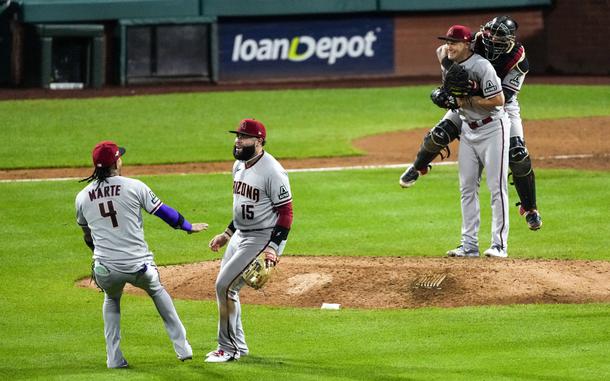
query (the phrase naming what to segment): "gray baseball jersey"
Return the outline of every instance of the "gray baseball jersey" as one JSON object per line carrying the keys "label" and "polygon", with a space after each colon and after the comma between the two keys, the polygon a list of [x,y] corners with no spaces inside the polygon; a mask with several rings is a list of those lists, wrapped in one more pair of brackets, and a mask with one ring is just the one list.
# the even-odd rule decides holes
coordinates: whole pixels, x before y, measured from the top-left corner
{"label": "gray baseball jersey", "polygon": [[[469,78],[478,83],[481,89],[483,98],[490,98],[502,93],[502,84],[493,67],[486,59],[475,53],[463,62],[458,62],[469,72]],[[505,113],[503,106],[497,106],[490,110],[480,106],[466,103],[458,111],[461,119],[468,124],[482,120],[490,116],[493,120],[501,119]],[[468,133],[467,129],[465,132]]]}
{"label": "gray baseball jersey", "polygon": [[94,246],[93,258],[101,261],[108,266],[126,273],[139,271],[144,263],[152,261],[153,257],[144,238],[142,214],[142,209],[152,214],[163,204],[155,195],[148,186],[139,180],[120,176],[114,176],[109,178],[98,187],[98,182],[94,181],[84,188],[76,197],[76,209],[77,223],[82,226],[87,226],[91,229]]}
{"label": "gray baseball jersey", "polygon": [[267,152],[263,152],[259,160],[248,168],[244,161],[235,161],[233,168],[233,222],[235,227],[240,230],[266,229],[275,227],[278,217],[275,208],[291,202],[292,198],[287,173],[278,161]]}
{"label": "gray baseball jersey", "polygon": [[77,195],[75,203],[77,223],[82,226],[89,226],[94,245],[94,276],[97,284],[104,290],[105,296],[103,307],[104,327],[108,367],[112,368],[121,367],[127,364],[120,347],[120,302],[125,284],[129,283],[146,291],[153,301],[162,319],[175,351],[179,359],[192,358],[192,349],[186,337],[186,330],[179,317],[170,296],[161,284],[153,256],[144,238],[143,223],[141,209],[153,214],[163,204],[146,184],[138,180],[120,176],[112,176],[100,184],[97,180],[89,184]]}

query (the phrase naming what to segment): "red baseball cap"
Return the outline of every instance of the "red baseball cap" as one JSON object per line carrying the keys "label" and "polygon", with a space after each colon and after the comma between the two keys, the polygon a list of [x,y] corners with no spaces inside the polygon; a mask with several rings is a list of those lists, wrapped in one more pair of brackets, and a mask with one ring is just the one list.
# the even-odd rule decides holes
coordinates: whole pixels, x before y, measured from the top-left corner
{"label": "red baseball cap", "polygon": [[454,25],[450,27],[445,36],[439,36],[438,38],[442,40],[452,41],[457,42],[472,42],[472,34],[471,30],[467,27],[462,25]]}
{"label": "red baseball cap", "polygon": [[94,166],[99,168],[112,166],[119,158],[125,154],[126,150],[122,147],[118,147],[114,142],[110,141],[102,141],[95,146],[92,152],[92,155]]}
{"label": "red baseball cap", "polygon": [[261,122],[254,119],[244,119],[240,121],[238,129],[229,131],[231,133],[241,134],[259,138],[266,139],[266,131],[265,127]]}

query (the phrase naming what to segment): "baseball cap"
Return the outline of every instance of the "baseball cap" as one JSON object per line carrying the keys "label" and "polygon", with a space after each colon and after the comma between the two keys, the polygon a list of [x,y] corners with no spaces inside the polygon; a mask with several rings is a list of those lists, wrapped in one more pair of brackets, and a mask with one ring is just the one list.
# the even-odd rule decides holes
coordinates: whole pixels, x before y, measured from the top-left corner
{"label": "baseball cap", "polygon": [[439,36],[438,39],[457,42],[472,42],[472,34],[471,30],[467,27],[462,25],[454,25],[450,27],[445,36]]}
{"label": "baseball cap", "polygon": [[124,155],[126,151],[124,147],[118,147],[114,142],[110,141],[102,141],[95,146],[92,152],[92,156],[94,165],[99,168],[112,166],[118,159],[120,157]]}
{"label": "baseball cap", "polygon": [[238,129],[229,131],[231,133],[241,134],[255,137],[259,138],[266,139],[266,131],[265,127],[261,122],[254,119],[244,119],[240,121]]}

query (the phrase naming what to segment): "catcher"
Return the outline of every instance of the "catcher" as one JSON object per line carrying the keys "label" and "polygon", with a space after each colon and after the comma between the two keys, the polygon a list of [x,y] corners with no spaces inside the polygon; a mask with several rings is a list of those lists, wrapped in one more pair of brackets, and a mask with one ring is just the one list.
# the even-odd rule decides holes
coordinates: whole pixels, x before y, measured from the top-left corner
{"label": "catcher", "polygon": [[[518,27],[517,23],[508,16],[498,16],[486,23],[476,35],[472,45],[475,52],[489,60],[502,82],[502,88],[506,101],[504,107],[509,116],[510,124],[510,144],[509,165],[514,185],[520,200],[517,204],[520,208],[519,213],[525,216],[529,229],[535,231],[542,227],[542,219],[537,209],[535,179],[530,156],[525,144],[519,104],[517,97],[529,68],[523,45],[515,40],[515,33]],[[438,155],[444,160],[450,153],[448,145],[459,133],[449,135],[446,131],[454,132],[455,127],[461,124],[456,113],[458,99],[481,95],[481,90],[477,88],[476,82],[467,79],[467,73],[447,60],[442,58],[445,54],[445,46],[440,46],[437,52],[444,70],[448,70],[444,77],[443,86],[433,91],[431,95],[432,101],[439,107],[450,110],[441,122],[427,134],[414,162],[401,176],[400,185],[404,188],[412,186],[421,175],[425,175],[431,168],[430,164]]]}
{"label": "catcher", "polygon": [[230,132],[236,134],[233,154],[236,160],[233,167],[233,218],[225,231],[217,235],[210,241],[209,246],[215,252],[228,243],[216,282],[216,291],[219,314],[218,337],[217,349],[206,354],[206,362],[225,362],[236,360],[249,353],[245,338],[241,320],[241,310],[239,296],[240,289],[246,284],[256,289],[260,288],[265,284],[284,249],[292,222],[292,197],[287,173],[277,160],[263,149],[266,139],[266,130],[262,122],[252,119],[245,119],[240,122],[238,129]]}

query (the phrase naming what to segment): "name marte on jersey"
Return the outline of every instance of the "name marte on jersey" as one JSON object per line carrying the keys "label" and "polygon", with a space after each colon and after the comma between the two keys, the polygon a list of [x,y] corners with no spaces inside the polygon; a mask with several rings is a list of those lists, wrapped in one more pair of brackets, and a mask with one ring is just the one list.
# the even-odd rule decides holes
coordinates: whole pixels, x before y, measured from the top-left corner
{"label": "name marte on jersey", "polygon": [[246,197],[256,202],[258,202],[260,198],[260,190],[250,185],[240,181],[234,181],[233,189],[233,193]]}
{"label": "name marte on jersey", "polygon": [[93,189],[88,192],[90,201],[93,201],[100,198],[107,197],[118,196],[120,195],[121,185],[108,185],[110,186],[98,187],[97,189]]}

